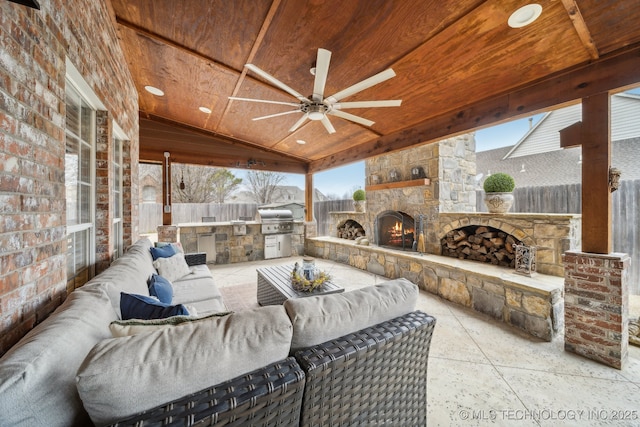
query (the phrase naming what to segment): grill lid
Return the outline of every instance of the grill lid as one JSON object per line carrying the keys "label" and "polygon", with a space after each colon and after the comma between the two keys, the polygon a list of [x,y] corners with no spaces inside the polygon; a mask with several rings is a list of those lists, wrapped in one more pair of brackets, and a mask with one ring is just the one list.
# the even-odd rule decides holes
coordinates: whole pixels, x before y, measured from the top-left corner
{"label": "grill lid", "polygon": [[280,222],[293,221],[293,214],[291,210],[281,209],[272,209],[274,210],[266,209],[259,209],[258,211],[259,219],[264,222]]}

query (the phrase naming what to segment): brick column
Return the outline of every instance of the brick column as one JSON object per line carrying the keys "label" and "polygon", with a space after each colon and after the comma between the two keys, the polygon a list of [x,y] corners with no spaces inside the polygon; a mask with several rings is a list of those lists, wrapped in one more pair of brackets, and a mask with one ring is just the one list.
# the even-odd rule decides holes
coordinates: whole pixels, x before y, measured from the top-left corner
{"label": "brick column", "polygon": [[170,243],[178,241],[178,227],[173,225],[165,225],[157,227],[158,238],[158,242],[168,242]]}
{"label": "brick column", "polygon": [[563,256],[565,272],[565,349],[604,364],[621,369],[628,357],[628,309],[629,305],[628,282],[628,271],[630,260],[628,254],[612,253],[607,255],[579,252],[566,252]]}

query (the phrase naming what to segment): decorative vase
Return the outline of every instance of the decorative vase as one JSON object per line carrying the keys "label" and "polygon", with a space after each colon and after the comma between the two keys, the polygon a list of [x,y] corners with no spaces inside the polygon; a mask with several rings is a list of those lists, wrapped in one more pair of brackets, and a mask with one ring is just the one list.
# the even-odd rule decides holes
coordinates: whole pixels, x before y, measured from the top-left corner
{"label": "decorative vase", "polygon": [[514,201],[513,193],[509,192],[495,192],[493,193],[486,193],[484,199],[485,204],[490,214],[491,213],[505,213],[509,211]]}
{"label": "decorative vase", "polygon": [[365,212],[366,201],[354,201],[354,208],[355,212]]}

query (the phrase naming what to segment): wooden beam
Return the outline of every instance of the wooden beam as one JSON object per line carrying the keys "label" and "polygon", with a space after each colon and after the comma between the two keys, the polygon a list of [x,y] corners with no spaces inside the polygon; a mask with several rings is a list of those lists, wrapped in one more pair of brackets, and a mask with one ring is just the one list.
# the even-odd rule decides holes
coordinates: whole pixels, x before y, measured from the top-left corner
{"label": "wooden beam", "polygon": [[313,178],[313,174],[307,173],[305,176],[305,222],[312,222],[314,219],[314,193]]}
{"label": "wooden beam", "polygon": [[559,131],[560,135],[560,148],[569,148],[581,145],[582,133],[582,122],[577,122]]}
{"label": "wooden beam", "polygon": [[597,47],[592,39],[591,34],[575,0],[561,0],[566,10],[579,37],[592,59],[596,59],[599,58],[599,53]]}
{"label": "wooden beam", "polygon": [[355,162],[366,158],[409,147],[417,144],[433,142],[477,129],[576,103],[582,98],[608,91],[615,91],[630,87],[640,82],[640,45],[636,45],[623,53],[605,57],[567,72],[556,75],[510,92],[480,101],[461,110],[447,112],[408,129],[402,130],[379,138],[371,142],[353,147],[310,163],[310,172],[317,172]]}
{"label": "wooden beam", "polygon": [[612,200],[609,188],[609,172],[611,164],[611,138],[610,95],[605,92],[582,100],[582,162],[582,251],[591,253],[606,254],[612,252]]}

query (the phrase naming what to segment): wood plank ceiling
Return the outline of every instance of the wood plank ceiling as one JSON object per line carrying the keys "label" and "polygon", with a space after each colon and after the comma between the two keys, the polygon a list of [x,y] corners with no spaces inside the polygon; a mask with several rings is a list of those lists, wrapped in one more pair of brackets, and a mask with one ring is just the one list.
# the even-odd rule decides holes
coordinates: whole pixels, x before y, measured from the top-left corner
{"label": "wood plank ceiling", "polygon": [[[506,25],[510,14],[527,3],[522,0],[237,0],[229,1],[111,0],[119,35],[140,99],[140,161],[162,161],[164,151],[170,151],[172,161],[230,167],[255,159],[259,168],[298,173],[315,172],[387,152],[423,143],[563,105],[600,92],[621,90],[640,83],[640,6],[637,0],[537,0],[543,8],[542,16],[531,25],[516,29]],[[335,93],[391,66],[397,76],[343,101],[402,99],[401,107],[354,109],[348,112],[375,121],[371,128],[333,116],[329,117],[337,132],[329,135],[320,122],[308,121],[294,133],[288,130],[298,120],[299,113],[252,122],[251,118],[287,111],[288,106],[228,100],[229,96],[296,102],[295,98],[268,83],[243,66],[250,62],[306,96],[312,93],[314,77],[309,73],[320,47],[332,52],[325,94]],[[158,98],[143,89],[147,84],[162,89],[165,95]],[[210,115],[200,112],[200,105],[211,109]]]}

